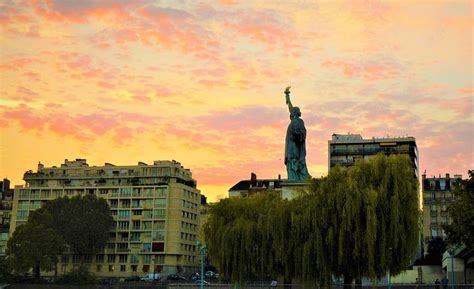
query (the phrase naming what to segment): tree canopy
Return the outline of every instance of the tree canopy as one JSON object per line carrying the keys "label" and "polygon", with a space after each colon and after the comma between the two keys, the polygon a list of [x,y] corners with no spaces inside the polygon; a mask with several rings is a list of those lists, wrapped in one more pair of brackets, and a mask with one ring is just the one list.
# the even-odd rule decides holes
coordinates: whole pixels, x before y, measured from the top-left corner
{"label": "tree canopy", "polygon": [[78,195],[71,198],[64,197],[53,200],[45,204],[44,206],[30,214],[28,221],[34,224],[42,224],[55,230],[62,236],[73,253],[82,255],[95,253],[106,244],[108,237],[108,232],[112,225],[113,219],[110,213],[110,209],[105,199],[96,197],[95,195],[90,194],[86,195]]}
{"label": "tree canopy", "polygon": [[384,276],[388,270],[395,275],[410,265],[416,252],[419,237],[420,215],[417,183],[410,160],[405,156],[386,156],[380,155],[368,160],[357,162],[355,166],[347,168],[336,167],[331,170],[327,177],[312,180],[307,193],[292,200],[282,200],[276,192],[269,192],[243,199],[234,198],[222,200],[209,209],[210,216],[204,227],[205,241],[208,246],[210,260],[217,266],[223,276],[230,278],[235,282],[243,282],[255,277],[267,277],[284,276],[286,280],[297,279],[311,283],[329,284],[333,277],[343,277],[347,282],[364,277],[375,279]]}
{"label": "tree canopy", "polygon": [[20,226],[13,232],[12,237],[8,240],[6,253],[8,256],[8,262],[13,271],[20,274],[27,273],[32,267],[34,271],[35,278],[39,278],[41,270],[49,271],[53,269],[57,261],[58,256],[64,249],[64,242],[62,237],[54,230],[43,225],[35,225],[28,221],[26,224]]}
{"label": "tree canopy", "polygon": [[31,213],[26,223],[16,228],[7,244],[7,254],[10,266],[16,273],[25,273],[34,268],[35,276],[39,277],[40,269],[48,271],[52,269],[56,263],[58,255],[64,252],[64,248],[69,248],[71,253],[82,255],[95,253],[105,245],[113,220],[110,214],[110,208],[105,200],[90,194],[83,196],[79,195],[71,198],[65,197],[52,200]]}
{"label": "tree canopy", "polygon": [[474,170],[468,171],[469,178],[465,180],[458,180],[453,192],[454,194],[454,201],[449,205],[448,210],[452,220],[451,224],[444,226],[444,230],[446,231],[448,238],[448,242],[452,244],[463,243],[469,247],[474,247],[474,178],[473,180]]}

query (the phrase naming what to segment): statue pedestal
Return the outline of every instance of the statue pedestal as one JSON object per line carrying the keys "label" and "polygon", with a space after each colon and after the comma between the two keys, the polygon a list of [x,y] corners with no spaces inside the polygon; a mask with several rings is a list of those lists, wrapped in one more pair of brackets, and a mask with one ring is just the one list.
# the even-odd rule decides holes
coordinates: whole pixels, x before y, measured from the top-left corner
{"label": "statue pedestal", "polygon": [[281,195],[283,199],[288,199],[290,200],[298,196],[301,192],[305,192],[310,184],[308,182],[296,181],[291,181],[285,180],[287,181],[282,181],[281,180],[280,185],[282,189],[282,193]]}

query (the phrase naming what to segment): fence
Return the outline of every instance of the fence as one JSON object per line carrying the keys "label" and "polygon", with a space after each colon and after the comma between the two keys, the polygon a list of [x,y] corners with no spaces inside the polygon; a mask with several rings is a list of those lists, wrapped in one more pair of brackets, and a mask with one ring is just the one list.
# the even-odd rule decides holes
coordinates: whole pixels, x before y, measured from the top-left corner
{"label": "fence", "polygon": [[[95,285],[73,285],[51,284],[12,284],[3,288],[10,289],[200,289],[200,284],[182,284],[136,283],[134,284]],[[282,289],[346,289],[341,285],[334,285],[330,288],[325,288],[309,284],[279,284],[275,287],[271,287],[270,284],[248,284],[235,287],[233,284],[216,284],[205,285],[204,288],[209,289]],[[388,285],[351,285],[351,289],[442,289],[442,286],[433,284],[393,284],[389,287]],[[446,289],[474,289],[474,284],[460,284],[454,285],[450,284]]]}

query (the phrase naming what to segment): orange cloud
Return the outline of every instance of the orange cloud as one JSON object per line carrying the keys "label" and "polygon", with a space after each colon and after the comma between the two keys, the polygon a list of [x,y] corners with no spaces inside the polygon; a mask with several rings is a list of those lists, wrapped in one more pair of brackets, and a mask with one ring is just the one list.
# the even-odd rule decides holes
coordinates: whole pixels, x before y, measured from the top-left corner
{"label": "orange cloud", "polygon": [[321,63],[321,66],[327,68],[335,68],[342,69],[342,71],[347,77],[363,78],[367,80],[376,80],[391,79],[397,77],[400,73],[400,69],[399,65],[392,63],[364,63],[358,64],[337,60],[336,61],[326,60]]}

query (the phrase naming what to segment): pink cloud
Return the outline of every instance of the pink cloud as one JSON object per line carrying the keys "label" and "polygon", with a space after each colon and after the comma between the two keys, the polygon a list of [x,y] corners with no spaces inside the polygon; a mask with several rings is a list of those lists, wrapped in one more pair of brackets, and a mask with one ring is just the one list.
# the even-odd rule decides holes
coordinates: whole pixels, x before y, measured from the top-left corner
{"label": "pink cloud", "polygon": [[377,80],[392,79],[396,77],[400,74],[400,68],[398,64],[392,63],[380,63],[374,62],[356,63],[348,62],[340,60],[326,60],[321,63],[321,67],[330,68],[341,69],[344,74],[349,77],[359,78],[363,78],[367,80]]}
{"label": "pink cloud", "polygon": [[49,110],[33,109],[25,105],[21,105],[16,108],[10,109],[3,107],[0,113],[0,121],[3,123],[18,123],[23,128],[27,130],[39,131],[48,130],[59,136],[68,137],[72,137],[82,141],[90,142],[98,137],[106,135],[110,133],[116,140],[125,138],[128,142],[136,134],[150,129],[150,125],[155,124],[160,117],[142,115],[144,114],[129,113],[110,110],[103,110],[99,112],[87,114],[83,113],[72,114],[54,109],[62,107],[57,105],[48,106]]}

